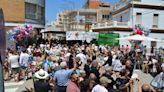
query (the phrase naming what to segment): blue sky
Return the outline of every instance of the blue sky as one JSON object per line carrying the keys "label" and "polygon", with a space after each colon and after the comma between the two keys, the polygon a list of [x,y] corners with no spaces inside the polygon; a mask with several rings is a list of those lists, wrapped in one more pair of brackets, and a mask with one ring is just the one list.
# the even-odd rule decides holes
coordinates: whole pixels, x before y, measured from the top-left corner
{"label": "blue sky", "polygon": [[[56,18],[57,13],[58,13],[65,10],[77,9],[82,8],[85,3],[87,0],[46,0],[46,20],[49,22],[55,20]],[[119,1],[117,0],[101,0],[99,1],[109,2],[113,3]]]}

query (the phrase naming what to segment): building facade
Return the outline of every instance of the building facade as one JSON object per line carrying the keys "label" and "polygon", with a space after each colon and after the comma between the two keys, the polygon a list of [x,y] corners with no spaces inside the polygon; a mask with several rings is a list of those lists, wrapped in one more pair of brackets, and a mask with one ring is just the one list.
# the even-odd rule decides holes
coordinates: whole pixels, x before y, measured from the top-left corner
{"label": "building facade", "polygon": [[99,4],[100,4],[99,0],[87,0],[86,5],[85,3],[85,8],[88,9],[99,9]]}
{"label": "building facade", "polygon": [[3,10],[4,12],[5,24],[6,30],[10,30],[14,27],[20,25],[20,26],[24,26],[26,24],[32,24],[34,29],[39,35],[39,31],[43,28],[44,28],[45,22],[45,0],[0,0],[0,6]]}
{"label": "building facade", "polygon": [[56,19],[57,25],[57,27],[62,31],[90,31],[92,26],[92,24],[96,23],[97,22],[101,22],[110,21],[112,19],[111,14],[112,14],[111,12],[112,8],[111,8],[109,3],[105,2],[101,2],[98,0],[87,0],[86,4],[83,6],[86,6],[82,9],[75,10],[71,10],[62,12],[57,15],[57,21]]}
{"label": "building facade", "polygon": [[[163,33],[164,35],[164,23],[162,23],[164,20],[164,1],[162,0],[121,0],[113,6],[112,19],[112,21],[111,22],[99,23],[93,24],[92,29],[92,31],[96,31],[103,32],[101,31],[107,32],[111,32],[120,33],[120,37],[124,37],[129,35],[132,31],[135,25],[140,25],[151,30],[150,37],[155,38],[160,40],[164,40]],[[164,45],[164,43],[158,42],[153,46],[158,48]],[[150,47],[151,46],[155,43],[149,42],[144,42],[142,43]],[[129,42],[124,41],[120,41],[120,45],[125,45]],[[130,46],[130,43],[129,44]]]}
{"label": "building facade", "polygon": [[47,23],[45,25],[45,29],[42,29],[41,31],[42,35],[42,39],[51,39],[64,40],[66,38],[65,33],[64,31],[59,31],[61,30],[57,28],[60,28],[55,25],[57,25],[56,21],[51,21],[53,22]]}

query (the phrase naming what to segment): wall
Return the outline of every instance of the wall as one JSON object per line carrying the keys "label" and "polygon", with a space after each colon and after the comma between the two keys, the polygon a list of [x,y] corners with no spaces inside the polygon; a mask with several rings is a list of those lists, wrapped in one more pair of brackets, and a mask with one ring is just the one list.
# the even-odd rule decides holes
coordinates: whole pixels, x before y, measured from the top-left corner
{"label": "wall", "polygon": [[137,3],[147,4],[154,5],[162,5],[163,4],[164,6],[164,1],[162,0],[141,0],[141,2],[134,2]]}
{"label": "wall", "polygon": [[4,13],[5,22],[24,22],[25,20],[25,11],[24,4],[24,0],[0,0],[0,7],[3,9]]}
{"label": "wall", "polygon": [[130,21],[131,17],[131,14],[130,9],[128,9],[126,10],[121,12],[117,14],[113,15],[113,20],[116,21],[120,22],[120,18],[122,15],[122,22],[126,22]]}
{"label": "wall", "polygon": [[40,6],[45,7],[45,0],[25,0],[25,2],[36,4]]}
{"label": "wall", "polygon": [[99,0],[90,0],[88,1],[89,7],[89,9],[98,9],[99,7]]}
{"label": "wall", "polygon": [[153,22],[153,15],[155,14],[159,14],[158,24],[158,28],[163,29],[164,29],[164,22],[163,24],[164,20],[164,10],[159,10],[147,9],[136,8],[132,9],[134,10],[134,23],[136,20],[136,14],[137,12],[142,13],[142,26],[150,28],[152,28]]}
{"label": "wall", "polygon": [[[41,7],[39,6],[43,7],[44,11],[42,15],[42,16],[45,16],[45,6],[45,0],[25,0],[25,2],[35,4],[36,6],[36,19],[27,19],[25,20],[27,24],[28,23],[39,24],[44,25],[45,24],[45,17],[44,18],[44,19],[39,19],[37,18],[41,15],[38,14],[38,7]],[[43,14],[44,14],[44,15],[43,15]]]}
{"label": "wall", "polygon": [[[158,14],[159,15],[158,24],[158,28],[160,29],[164,29],[164,25],[163,20],[164,22],[164,10],[147,9],[141,8],[133,8],[133,20],[134,18],[133,22],[135,26],[136,22],[135,24],[136,20],[136,13],[142,13],[142,26],[149,28],[152,28],[153,22],[153,16],[154,14]],[[113,21],[120,21],[120,17],[122,16],[123,18],[123,22],[127,22],[129,21],[131,25],[130,26],[132,25],[132,8],[128,9],[117,14],[113,15]]]}

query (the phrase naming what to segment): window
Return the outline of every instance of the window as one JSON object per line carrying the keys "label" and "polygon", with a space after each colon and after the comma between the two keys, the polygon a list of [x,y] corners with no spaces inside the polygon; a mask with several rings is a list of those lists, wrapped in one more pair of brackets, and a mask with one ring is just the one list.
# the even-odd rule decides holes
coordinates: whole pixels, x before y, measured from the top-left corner
{"label": "window", "polygon": [[123,17],[121,15],[120,20],[120,22],[123,22]]}
{"label": "window", "polygon": [[36,19],[36,5],[34,4],[29,3],[25,3],[25,18],[30,19]]}
{"label": "window", "polygon": [[157,28],[158,26],[158,14],[154,14],[153,19],[153,28]]}
{"label": "window", "polygon": [[108,15],[102,15],[102,20],[109,20],[110,16]]}
{"label": "window", "polygon": [[39,20],[43,20],[44,18],[44,7],[38,6],[38,18]]}
{"label": "window", "polygon": [[141,26],[142,22],[142,13],[136,13],[136,24],[140,24]]}
{"label": "window", "polygon": [[135,0],[133,1],[141,2],[141,0]]}

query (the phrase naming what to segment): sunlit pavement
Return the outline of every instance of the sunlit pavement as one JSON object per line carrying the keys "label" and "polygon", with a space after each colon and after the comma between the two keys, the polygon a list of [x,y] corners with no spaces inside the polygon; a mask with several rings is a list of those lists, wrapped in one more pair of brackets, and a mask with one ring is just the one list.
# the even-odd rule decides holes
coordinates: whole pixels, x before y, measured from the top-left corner
{"label": "sunlit pavement", "polygon": [[[26,88],[31,89],[29,88],[34,88],[33,84],[33,80],[31,78],[30,80],[17,82],[11,81],[9,81],[5,82],[5,92],[20,92],[24,90],[26,90]],[[138,74],[138,80],[139,78],[142,82],[143,83],[150,83],[153,78],[150,74],[143,73],[141,70],[134,70],[134,72]],[[134,92],[137,92],[137,83],[134,79]]]}

